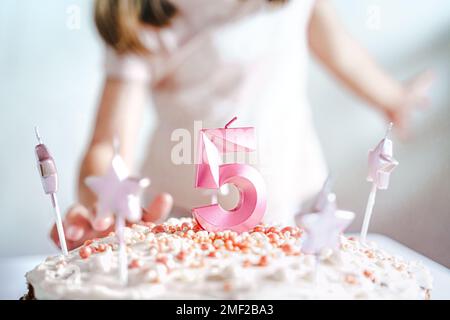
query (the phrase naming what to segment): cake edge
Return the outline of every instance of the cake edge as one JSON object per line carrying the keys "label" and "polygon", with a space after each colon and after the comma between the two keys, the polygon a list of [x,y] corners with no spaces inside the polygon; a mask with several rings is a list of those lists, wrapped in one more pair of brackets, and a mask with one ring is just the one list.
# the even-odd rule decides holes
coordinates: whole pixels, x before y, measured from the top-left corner
{"label": "cake edge", "polygon": [[27,283],[28,292],[21,297],[20,298],[19,300],[37,300],[34,293],[34,287],[29,283]]}
{"label": "cake edge", "polygon": [[[35,296],[33,287],[29,282],[28,284],[27,282],[28,292],[22,296],[19,300],[38,300]],[[423,300],[431,300],[431,290],[433,289],[428,289],[422,288],[422,290],[424,290],[425,295],[424,293],[425,299]]]}

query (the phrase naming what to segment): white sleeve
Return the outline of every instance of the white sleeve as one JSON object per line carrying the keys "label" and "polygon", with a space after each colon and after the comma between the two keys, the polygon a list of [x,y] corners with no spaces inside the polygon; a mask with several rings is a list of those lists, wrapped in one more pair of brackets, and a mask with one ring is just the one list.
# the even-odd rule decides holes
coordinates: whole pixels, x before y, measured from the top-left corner
{"label": "white sleeve", "polygon": [[137,81],[150,82],[151,78],[151,72],[150,61],[146,57],[136,54],[131,53],[125,54],[118,54],[115,50],[108,46],[107,45],[105,53],[105,71],[107,76],[113,78],[124,80],[130,80]]}

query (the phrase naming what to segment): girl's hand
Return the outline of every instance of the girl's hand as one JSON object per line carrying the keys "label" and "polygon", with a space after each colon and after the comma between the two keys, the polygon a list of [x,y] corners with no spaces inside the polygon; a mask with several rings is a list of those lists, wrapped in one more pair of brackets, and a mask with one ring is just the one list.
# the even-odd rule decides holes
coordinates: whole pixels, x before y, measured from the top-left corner
{"label": "girl's hand", "polygon": [[[71,207],[68,211],[63,222],[68,250],[74,249],[82,245],[86,240],[96,238],[107,236],[110,232],[114,231],[114,220],[109,218],[101,220],[94,219],[86,207],[78,204]],[[173,202],[172,196],[166,193],[162,193],[156,197],[153,201],[144,211],[142,218],[142,222],[154,222],[160,220],[165,220],[169,214],[172,208]],[[54,225],[50,233],[51,239],[60,247],[56,226]]]}
{"label": "girl's hand", "polygon": [[395,127],[401,138],[407,138],[410,134],[410,124],[413,111],[418,110],[423,110],[430,106],[430,101],[428,95],[429,91],[434,79],[434,74],[430,71],[426,71],[414,77],[405,84],[403,92],[397,104],[393,106],[384,109],[385,114],[389,121],[394,123]]}

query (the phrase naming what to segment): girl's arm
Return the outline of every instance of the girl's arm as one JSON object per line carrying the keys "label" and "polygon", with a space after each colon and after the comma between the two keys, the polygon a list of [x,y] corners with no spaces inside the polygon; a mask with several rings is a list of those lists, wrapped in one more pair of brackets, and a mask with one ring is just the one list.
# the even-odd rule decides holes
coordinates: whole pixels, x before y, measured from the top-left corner
{"label": "girl's arm", "polygon": [[83,180],[88,176],[105,174],[110,165],[113,154],[113,138],[118,137],[120,144],[120,153],[129,168],[133,168],[135,152],[139,130],[142,124],[143,109],[147,101],[148,89],[145,82],[135,81],[135,82],[112,79],[107,79],[104,85],[103,92],[98,110],[94,129],[91,140],[81,165],[78,184],[78,195],[80,203],[89,208],[93,207],[95,201],[95,197],[85,184]]}
{"label": "girl's arm", "polygon": [[[118,137],[120,144],[120,153],[129,168],[133,168],[135,150],[144,107],[147,100],[148,90],[146,82],[134,81],[126,81],[111,79],[107,79],[104,85],[103,92],[97,114],[95,126],[91,140],[81,165],[78,184],[78,197],[80,203],[69,209],[65,217],[64,222],[67,244],[70,250],[82,245],[85,240],[105,236],[113,230],[113,224],[111,219],[95,220],[92,213],[96,202],[96,197],[84,183],[85,177],[93,175],[103,175],[109,169],[113,153],[113,138]],[[171,196],[163,193],[157,196],[146,209],[142,219],[147,222],[166,218],[171,209],[173,200]],[[59,244],[56,226],[53,226],[50,235],[54,242]]]}
{"label": "girl's arm", "polygon": [[422,74],[405,84],[401,83],[393,78],[378,65],[370,56],[346,31],[339,20],[334,10],[327,0],[317,0],[312,15],[309,27],[309,40],[312,51],[325,66],[353,92],[384,113],[387,118],[395,123],[397,128],[405,132],[410,115],[413,107],[427,105],[426,94],[432,80],[432,76],[430,72]]}

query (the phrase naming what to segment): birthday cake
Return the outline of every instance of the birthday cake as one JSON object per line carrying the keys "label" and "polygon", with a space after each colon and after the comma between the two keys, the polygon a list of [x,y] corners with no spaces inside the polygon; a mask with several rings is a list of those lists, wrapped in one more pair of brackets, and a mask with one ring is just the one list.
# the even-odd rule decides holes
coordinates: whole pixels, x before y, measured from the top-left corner
{"label": "birthday cake", "polygon": [[128,283],[125,285],[119,281],[118,272],[119,245],[115,233],[100,239],[88,240],[83,246],[70,252],[67,257],[59,256],[50,257],[25,275],[30,289],[23,299],[430,299],[432,280],[429,271],[418,262],[408,262],[379,248],[373,243],[363,243],[353,238],[340,235],[338,250],[323,250],[317,255],[307,254],[302,251],[304,232],[301,228],[272,226],[260,224],[248,231],[239,234],[233,231],[209,232],[202,229],[192,218],[170,219],[162,224],[136,224],[125,229],[125,240],[128,259]]}
{"label": "birthday cake", "polygon": [[[142,216],[139,195],[148,184],[147,179],[132,178],[119,154],[118,144],[114,143],[115,153],[107,174],[100,177],[87,177],[84,182],[97,196],[96,218],[105,218],[114,213],[116,221],[115,232],[104,238],[88,240],[81,247],[68,253],[62,240],[62,255],[51,257],[26,274],[29,291],[22,299],[431,299],[432,279],[428,270],[418,262],[408,262],[379,248],[373,243],[365,240],[375,200],[376,190],[388,189],[390,172],[399,164],[392,156],[392,142],[386,136],[369,154],[369,180],[372,184],[360,239],[344,237],[343,232],[355,217],[354,213],[338,209],[335,196],[327,179],[311,213],[298,216],[297,227],[260,224],[266,211],[265,183],[259,172],[253,167],[242,164],[220,164],[219,151],[249,151],[255,149],[254,127],[228,128],[234,117],[224,128],[201,130],[199,142],[208,161],[197,165],[195,188],[216,189],[229,183],[235,185],[241,193],[239,205],[231,211],[225,211],[215,200],[209,205],[192,209],[193,218],[172,218],[162,224],[142,223],[126,226],[126,221],[141,221]],[[44,191],[51,196],[57,219],[58,237],[64,241],[64,233],[56,199],[57,184],[56,167],[37,131],[38,144],[36,150]]]}

